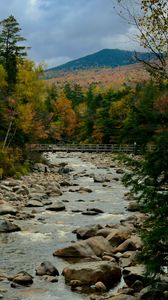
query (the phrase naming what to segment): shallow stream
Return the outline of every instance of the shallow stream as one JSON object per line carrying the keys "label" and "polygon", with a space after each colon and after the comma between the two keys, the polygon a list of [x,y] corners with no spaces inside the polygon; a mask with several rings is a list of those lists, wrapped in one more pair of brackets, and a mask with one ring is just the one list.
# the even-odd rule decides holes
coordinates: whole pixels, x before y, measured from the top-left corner
{"label": "shallow stream", "polygon": [[[112,179],[122,176],[116,173],[115,166],[107,167],[102,166],[96,167],[87,157],[94,154],[70,153],[58,153],[49,155],[50,161],[57,164],[61,162],[66,162],[73,170],[68,176],[68,180],[72,183],[72,187],[62,187],[63,195],[57,198],[65,202],[66,210],[58,212],[47,211],[44,207],[36,209],[35,218],[27,220],[18,220],[14,222],[21,227],[22,231],[8,234],[0,234],[0,273],[4,273],[10,275],[14,275],[22,270],[31,274],[34,278],[34,284],[30,287],[11,288],[9,281],[0,282],[0,289],[6,289],[7,291],[4,295],[4,299],[9,300],[76,300],[89,299],[89,295],[72,292],[68,286],[64,284],[64,278],[60,275],[58,283],[49,283],[35,276],[35,269],[39,264],[45,260],[51,261],[61,273],[63,268],[70,263],[58,257],[53,257],[52,253],[57,249],[65,246],[76,240],[76,236],[72,232],[76,227],[92,224],[100,224],[102,225],[119,223],[121,219],[126,218],[129,213],[125,210],[126,202],[123,197],[126,191],[121,182]],[[102,209],[104,213],[94,216],[83,215],[79,212],[71,212],[74,210],[81,210],[85,211],[88,208],[97,208]],[[106,184],[93,182],[94,175],[110,176],[112,180]],[[69,192],[70,188],[74,189],[79,187],[85,187],[90,188],[93,192],[89,193]],[[24,210],[32,212],[32,208],[24,208]]]}

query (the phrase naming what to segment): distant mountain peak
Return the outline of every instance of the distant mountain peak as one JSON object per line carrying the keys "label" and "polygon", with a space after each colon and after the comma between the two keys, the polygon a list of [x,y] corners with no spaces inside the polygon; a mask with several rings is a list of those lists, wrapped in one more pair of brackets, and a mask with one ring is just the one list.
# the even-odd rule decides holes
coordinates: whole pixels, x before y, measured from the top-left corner
{"label": "distant mountain peak", "polygon": [[[53,74],[46,77],[54,77],[54,73],[58,71],[68,72],[70,71],[83,70],[97,68],[107,68],[111,67],[111,68],[133,64],[137,62],[135,58],[135,51],[116,49],[107,49],[105,48],[95,53],[91,54],[85,56],[71,61],[56,67],[52,68],[47,71],[48,74]],[[148,53],[139,52],[138,55],[142,60],[147,60],[151,59],[151,55]]]}

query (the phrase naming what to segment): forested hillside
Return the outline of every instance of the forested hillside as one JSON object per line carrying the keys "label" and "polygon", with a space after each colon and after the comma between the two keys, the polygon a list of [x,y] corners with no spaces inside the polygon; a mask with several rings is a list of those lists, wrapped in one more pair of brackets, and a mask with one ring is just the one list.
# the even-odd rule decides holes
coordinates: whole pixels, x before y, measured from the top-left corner
{"label": "forested hillside", "polygon": [[85,69],[100,68],[108,67],[115,68],[113,67],[128,65],[136,63],[138,59],[143,60],[150,60],[150,59],[155,56],[148,53],[143,53],[138,52],[136,55],[134,51],[129,51],[117,49],[104,49],[100,51],[86,56],[69,62],[65,64],[49,69],[46,73],[47,77],[51,78],[56,76],[58,71],[65,71],[63,72],[72,71]]}
{"label": "forested hillside", "polygon": [[[117,90],[97,84],[90,84],[86,89],[77,84],[64,83],[61,87],[55,83],[50,84],[40,79],[43,74],[43,69],[41,65],[37,66],[31,61],[26,58],[27,49],[19,44],[25,39],[18,35],[20,31],[19,25],[14,17],[11,16],[1,22],[1,32],[0,55],[1,60],[0,71],[0,140],[1,146],[0,150],[1,176],[24,173],[29,166],[22,162],[27,162],[28,154],[28,145],[34,143],[65,143],[69,142],[88,143],[136,143],[143,146],[150,142],[153,142],[153,137],[165,132],[165,123],[167,119],[168,105],[167,95],[168,93],[166,80],[160,87],[151,81],[145,83],[140,83],[135,87],[121,85]],[[9,45],[6,44],[6,35],[9,34]],[[7,47],[11,48],[7,54]],[[113,79],[111,79],[111,86],[113,86]]]}
{"label": "forested hillside", "polygon": [[83,89],[88,88],[90,84],[93,84],[103,88],[108,88],[119,89],[123,85],[132,86],[130,87],[135,87],[137,83],[142,83],[149,80],[149,75],[145,69],[142,63],[134,64],[120,67],[110,68],[96,68],[83,70],[69,71],[64,72],[62,71],[58,71],[54,73],[54,77],[48,80],[48,82],[55,83],[58,88],[62,88],[67,82],[72,85],[75,84],[79,84]]}

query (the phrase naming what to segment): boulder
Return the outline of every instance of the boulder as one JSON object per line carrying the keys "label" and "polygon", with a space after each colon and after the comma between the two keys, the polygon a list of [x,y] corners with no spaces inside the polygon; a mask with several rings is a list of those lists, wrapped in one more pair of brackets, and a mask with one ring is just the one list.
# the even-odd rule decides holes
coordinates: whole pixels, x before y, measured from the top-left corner
{"label": "boulder", "polygon": [[47,195],[48,196],[58,196],[62,195],[62,193],[59,183],[55,182],[51,182],[53,181],[49,182],[46,182],[45,187],[46,188],[45,192]]}
{"label": "boulder", "polygon": [[53,205],[47,206],[46,210],[56,211],[60,211],[65,210],[65,206],[64,203],[58,200],[56,201],[52,204]]}
{"label": "boulder", "polygon": [[165,300],[166,298],[164,292],[158,289],[152,288],[151,286],[147,286],[149,287],[146,287],[140,291],[139,295],[138,300]]}
{"label": "boulder", "polygon": [[123,174],[124,172],[124,170],[122,169],[117,169],[116,172],[118,174]]}
{"label": "boulder", "polygon": [[96,236],[103,236],[105,238],[111,233],[112,229],[108,228],[101,228],[103,229],[99,229],[96,234]]}
{"label": "boulder", "polygon": [[87,210],[82,212],[83,215],[96,215],[100,213],[104,213],[103,212],[101,209],[95,208],[87,208]]}
{"label": "boulder", "polygon": [[[132,251],[128,252],[123,253],[119,259],[120,263],[120,266],[124,267],[123,268],[131,266],[136,264],[136,257],[137,251]],[[127,256],[127,254],[128,254],[130,253],[130,255]]]}
{"label": "boulder", "polygon": [[17,211],[16,210],[15,208],[6,201],[2,200],[0,200],[0,215],[10,214],[15,215]]}
{"label": "boulder", "polygon": [[68,181],[64,180],[63,179],[60,183],[60,186],[64,187],[73,185]]}
{"label": "boulder", "polygon": [[47,194],[43,193],[38,193],[34,192],[36,193],[31,193],[29,194],[29,198],[32,200],[40,201],[44,200],[48,198]]}
{"label": "boulder", "polygon": [[29,194],[29,188],[28,190],[27,186],[23,185],[19,187],[17,187],[16,194],[27,195]]}
{"label": "boulder", "polygon": [[36,171],[41,172],[47,173],[45,172],[50,172],[50,171],[49,167],[45,164],[39,163],[35,163],[34,167],[32,168]]}
{"label": "boulder", "polygon": [[41,201],[35,200],[29,200],[26,205],[28,207],[43,207],[43,203],[39,202]]}
{"label": "boulder", "polygon": [[71,280],[69,284],[70,284],[71,287],[75,288],[81,286],[82,286],[82,282],[79,280]]}
{"label": "boulder", "polygon": [[61,167],[58,171],[59,174],[67,174],[73,171],[73,168],[71,167],[66,166],[68,167]]}
{"label": "boulder", "polygon": [[52,263],[48,261],[45,261],[41,263],[40,266],[39,265],[36,269],[36,275],[42,276],[45,275],[54,276],[58,276],[59,274],[58,270],[56,268]]}
{"label": "boulder", "polygon": [[127,210],[133,212],[139,211],[140,210],[140,206],[138,202],[136,201],[130,201],[127,207]]}
{"label": "boulder", "polygon": [[99,176],[101,175],[97,176],[94,176],[93,178],[94,182],[99,183],[104,183],[106,180],[107,179],[103,176]]}
{"label": "boulder", "polygon": [[23,272],[20,272],[16,275],[14,276],[12,280],[13,282],[21,285],[25,285],[25,286],[29,285],[33,283],[33,277],[29,274],[27,272],[21,271]]}
{"label": "boulder", "polygon": [[41,201],[43,205],[51,205],[52,203],[53,202],[49,199],[44,199]]}
{"label": "boulder", "polygon": [[63,271],[63,274],[65,278],[65,282],[68,283],[73,280],[77,280],[81,282],[81,285],[86,285],[90,286],[97,283],[101,281],[105,286],[105,287],[109,288],[113,286],[118,282],[120,281],[121,277],[121,271],[117,264],[116,264],[109,262],[103,262],[102,261],[98,262],[80,263],[79,263],[65,267]]}
{"label": "boulder", "polygon": [[117,247],[114,250],[115,253],[118,252],[135,251],[141,249],[142,245],[142,243],[139,237],[135,236],[131,236],[130,238],[126,240]]}
{"label": "boulder", "polygon": [[93,225],[82,227],[79,228],[73,231],[73,233],[76,233],[78,239],[87,239],[96,235],[97,231],[101,228],[102,228],[99,224],[97,225]]}
{"label": "boulder", "polygon": [[0,232],[7,232],[5,233],[9,232],[21,231],[19,230],[21,230],[19,226],[14,224],[7,220],[0,219]]}
{"label": "boulder", "polygon": [[111,243],[112,246],[118,246],[126,240],[131,236],[131,230],[127,229],[122,229],[124,228],[120,229],[120,228],[118,229],[111,229],[111,233],[107,236],[107,240]]}
{"label": "boulder", "polygon": [[112,248],[109,242],[104,238],[100,236],[96,236],[98,237],[92,237],[83,241],[76,242],[69,246],[61,249],[56,250],[53,254],[54,256],[67,257],[92,257],[96,256],[101,257],[103,256],[104,252],[109,251],[107,252],[112,252]]}
{"label": "boulder", "polygon": [[3,184],[1,184],[0,187],[1,189],[7,191],[8,192],[12,192],[13,188],[12,190],[12,187],[7,186]]}
{"label": "boulder", "polygon": [[55,187],[49,188],[48,186],[46,193],[48,196],[61,196],[63,193],[62,192],[59,188]]}
{"label": "boulder", "polygon": [[87,211],[82,211],[82,215],[86,215],[91,216],[98,215],[99,213],[95,211],[91,211],[85,210]]}
{"label": "boulder", "polygon": [[138,280],[136,280],[131,287],[132,287],[135,292],[139,292],[143,289],[144,285],[143,285],[142,281]]}
{"label": "boulder", "polygon": [[45,281],[53,283],[58,282],[58,278],[57,277],[48,275],[45,275],[41,277],[45,280]]}
{"label": "boulder", "polygon": [[129,287],[132,287],[134,283],[138,280],[142,282],[143,283],[145,279],[145,269],[143,265],[135,265],[137,266],[133,266],[124,268],[123,272],[123,276],[124,280]]}
{"label": "boulder", "polygon": [[91,193],[93,191],[89,188],[85,187],[80,187],[78,191],[78,192],[83,193],[88,192],[86,193]]}
{"label": "boulder", "polygon": [[95,288],[96,290],[100,292],[106,292],[107,290],[107,289],[103,282],[99,281],[97,283],[96,281]]}

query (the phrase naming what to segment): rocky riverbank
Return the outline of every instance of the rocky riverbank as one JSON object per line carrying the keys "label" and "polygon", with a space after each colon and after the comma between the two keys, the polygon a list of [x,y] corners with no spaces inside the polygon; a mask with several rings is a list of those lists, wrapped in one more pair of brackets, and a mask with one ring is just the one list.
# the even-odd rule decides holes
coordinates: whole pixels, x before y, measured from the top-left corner
{"label": "rocky riverbank", "polygon": [[[33,173],[18,180],[8,178],[0,182],[0,236],[3,246],[3,251],[7,251],[12,262],[8,265],[8,255],[4,252],[5,262],[0,268],[0,298],[10,299],[13,290],[14,299],[55,299],[54,295],[64,281],[68,288],[65,292],[65,299],[88,299],[133,300],[137,299],[141,300],[168,299],[168,288],[165,281],[156,286],[156,290],[151,292],[145,281],[144,272],[144,267],[136,263],[136,255],[141,250],[142,244],[136,230],[142,225],[145,215],[139,212],[135,201],[128,191],[123,189],[120,180],[123,169],[115,164],[110,154],[98,154],[94,155],[78,153],[78,161],[73,155],[74,163],[73,167],[68,160],[70,154],[59,154],[61,156],[47,155],[48,165],[36,164]],[[132,212],[124,216],[124,212],[120,215],[123,204]],[[101,189],[105,190],[103,196],[108,199],[98,199]],[[63,299],[64,290],[61,290],[60,297],[57,293],[57,299]],[[86,167],[86,163],[90,163],[91,167],[89,171]],[[26,254],[32,256],[32,261],[28,260]],[[13,250],[18,251],[18,255],[11,253]],[[20,270],[20,261],[24,262]],[[115,194],[117,201],[112,201]],[[37,237],[39,238],[40,249],[39,249]],[[108,211],[113,208],[113,213]],[[106,217],[109,222],[105,223]],[[44,245],[45,241],[49,246]],[[52,291],[49,289],[52,284]]]}

